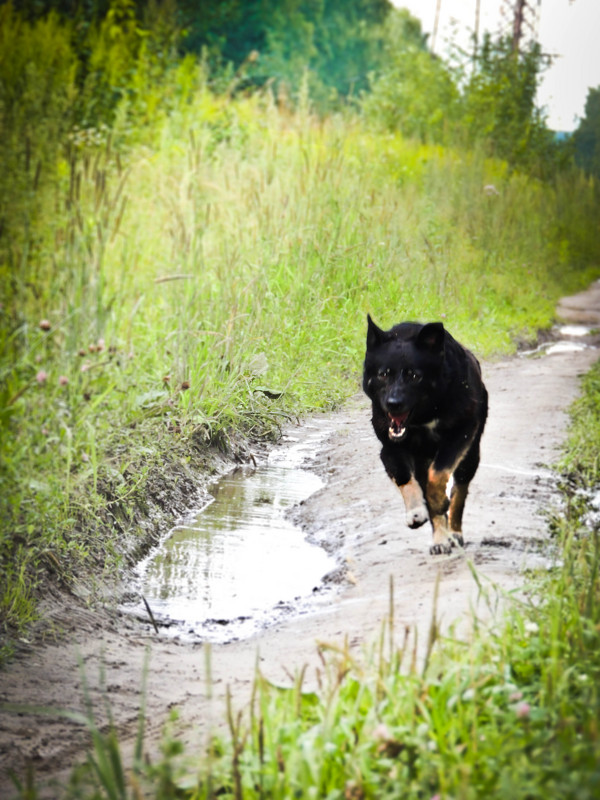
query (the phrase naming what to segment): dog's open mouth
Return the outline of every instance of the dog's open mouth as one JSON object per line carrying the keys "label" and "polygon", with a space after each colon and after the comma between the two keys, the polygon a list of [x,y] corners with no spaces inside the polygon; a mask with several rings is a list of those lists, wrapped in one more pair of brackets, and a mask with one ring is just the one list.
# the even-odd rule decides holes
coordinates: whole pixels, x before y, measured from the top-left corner
{"label": "dog's open mouth", "polygon": [[388,414],[389,423],[388,434],[391,441],[398,441],[402,439],[406,433],[406,428],[409,412],[397,415]]}

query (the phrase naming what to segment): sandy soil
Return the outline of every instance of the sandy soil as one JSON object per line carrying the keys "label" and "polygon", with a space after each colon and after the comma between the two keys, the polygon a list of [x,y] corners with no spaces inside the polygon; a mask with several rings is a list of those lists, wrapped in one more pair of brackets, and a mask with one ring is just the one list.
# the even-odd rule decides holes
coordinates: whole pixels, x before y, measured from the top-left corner
{"label": "sandy soil", "polygon": [[[394,616],[398,631],[407,626],[418,631],[418,642],[424,643],[430,623],[435,582],[440,575],[438,611],[442,626],[453,625],[467,633],[470,608],[489,615],[488,605],[478,601],[478,588],[468,564],[472,561],[483,583],[507,592],[524,586],[523,569],[549,563],[545,513],[557,501],[555,478],[547,465],[553,462],[566,432],[566,410],[578,392],[578,379],[597,358],[597,337],[590,335],[570,340],[588,344],[584,349],[552,352],[545,348],[537,354],[484,364],[484,378],[490,394],[490,414],[482,445],[482,462],[467,502],[464,523],[466,550],[447,556],[429,556],[430,532],[426,526],[414,532],[405,527],[402,498],[386,477],[378,458],[379,446],[370,428],[370,412],[366,400],[357,395],[340,413],[315,420],[291,433],[295,438],[305,436],[311,425],[330,426],[333,432],[322,442],[311,466],[327,479],[325,487],[291,512],[309,537],[336,551],[342,565],[332,588],[318,594],[312,602],[249,639],[211,647],[211,691],[206,678],[206,649],[202,644],[163,639],[110,606],[87,606],[79,599],[49,620],[47,640],[25,649],[0,675],[0,703],[18,703],[37,708],[81,710],[84,706],[82,664],[89,693],[101,720],[106,697],[127,751],[135,735],[140,707],[140,687],[146,650],[150,650],[147,696],[148,749],[154,749],[170,709],[178,707],[185,737],[193,744],[223,719],[223,699],[229,686],[236,709],[248,703],[257,662],[263,674],[275,683],[289,685],[291,675],[307,664],[307,684],[314,682],[319,661],[316,642],[341,643],[346,639],[356,647],[375,639],[390,610],[390,578],[394,585]],[[57,797],[72,765],[83,759],[88,738],[84,727],[52,713],[18,714],[0,709],[0,796],[7,799],[14,793],[7,772],[33,765],[46,797]],[[566,321],[596,325],[600,322],[600,284],[595,284],[588,292],[561,303],[557,313]]]}

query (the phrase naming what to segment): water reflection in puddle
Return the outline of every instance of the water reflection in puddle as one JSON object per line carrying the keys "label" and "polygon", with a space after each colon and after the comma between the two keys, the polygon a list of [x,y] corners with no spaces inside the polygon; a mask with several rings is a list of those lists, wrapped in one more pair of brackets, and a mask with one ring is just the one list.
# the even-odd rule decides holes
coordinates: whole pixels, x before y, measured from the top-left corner
{"label": "water reflection in puddle", "polygon": [[545,349],[545,354],[549,355],[569,353],[580,352],[587,349],[587,345],[579,342],[569,341],[559,341],[547,345]]}
{"label": "water reflection in puddle", "polygon": [[[160,545],[136,568],[140,581],[140,593],[146,600],[156,621],[171,626],[171,633],[182,631],[215,641],[225,641],[253,633],[275,609],[281,609],[303,597],[308,597],[336,565],[334,559],[319,547],[307,541],[302,532],[286,518],[286,510],[305,499],[324,485],[316,474],[297,466],[306,458],[306,447],[314,449],[313,443],[301,442],[274,455],[267,465],[255,470],[239,470],[220,479],[210,490],[213,500],[193,518],[175,527]],[[147,619],[140,604],[128,610]]]}
{"label": "water reflection in puddle", "polygon": [[579,352],[588,349],[589,345],[588,343],[576,340],[588,336],[593,332],[590,327],[582,325],[562,325],[553,329],[562,339],[542,343],[532,350],[522,351],[519,355],[527,357],[534,357],[544,355],[550,355]]}
{"label": "water reflection in puddle", "polygon": [[558,330],[561,335],[571,337],[580,337],[589,335],[592,331],[592,330],[589,326],[572,324],[558,326]]}

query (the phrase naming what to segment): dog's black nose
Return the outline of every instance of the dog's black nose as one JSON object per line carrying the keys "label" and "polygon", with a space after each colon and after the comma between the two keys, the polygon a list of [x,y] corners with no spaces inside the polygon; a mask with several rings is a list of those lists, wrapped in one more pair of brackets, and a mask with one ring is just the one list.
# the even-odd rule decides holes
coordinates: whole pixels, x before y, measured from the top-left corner
{"label": "dog's black nose", "polygon": [[404,413],[407,409],[404,400],[401,396],[397,395],[392,395],[387,398],[387,407],[388,411],[392,414],[400,414]]}

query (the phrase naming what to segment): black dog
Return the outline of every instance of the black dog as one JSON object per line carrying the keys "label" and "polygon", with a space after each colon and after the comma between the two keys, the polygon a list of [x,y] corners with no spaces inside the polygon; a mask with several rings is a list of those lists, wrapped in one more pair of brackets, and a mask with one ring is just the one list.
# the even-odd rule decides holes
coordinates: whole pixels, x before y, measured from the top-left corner
{"label": "black dog", "polygon": [[[480,441],[487,416],[488,398],[477,359],[445,330],[442,323],[425,324],[405,322],[383,332],[368,315],[367,345],[364,366],[363,388],[373,405],[372,425],[382,445],[381,459],[389,476],[400,489],[405,503],[408,527],[418,528],[430,518],[433,530],[433,544],[430,550],[433,554],[448,553],[455,544],[463,545],[462,516],[469,485],[478,467]],[[452,475],[453,484],[449,501],[445,490]]]}

